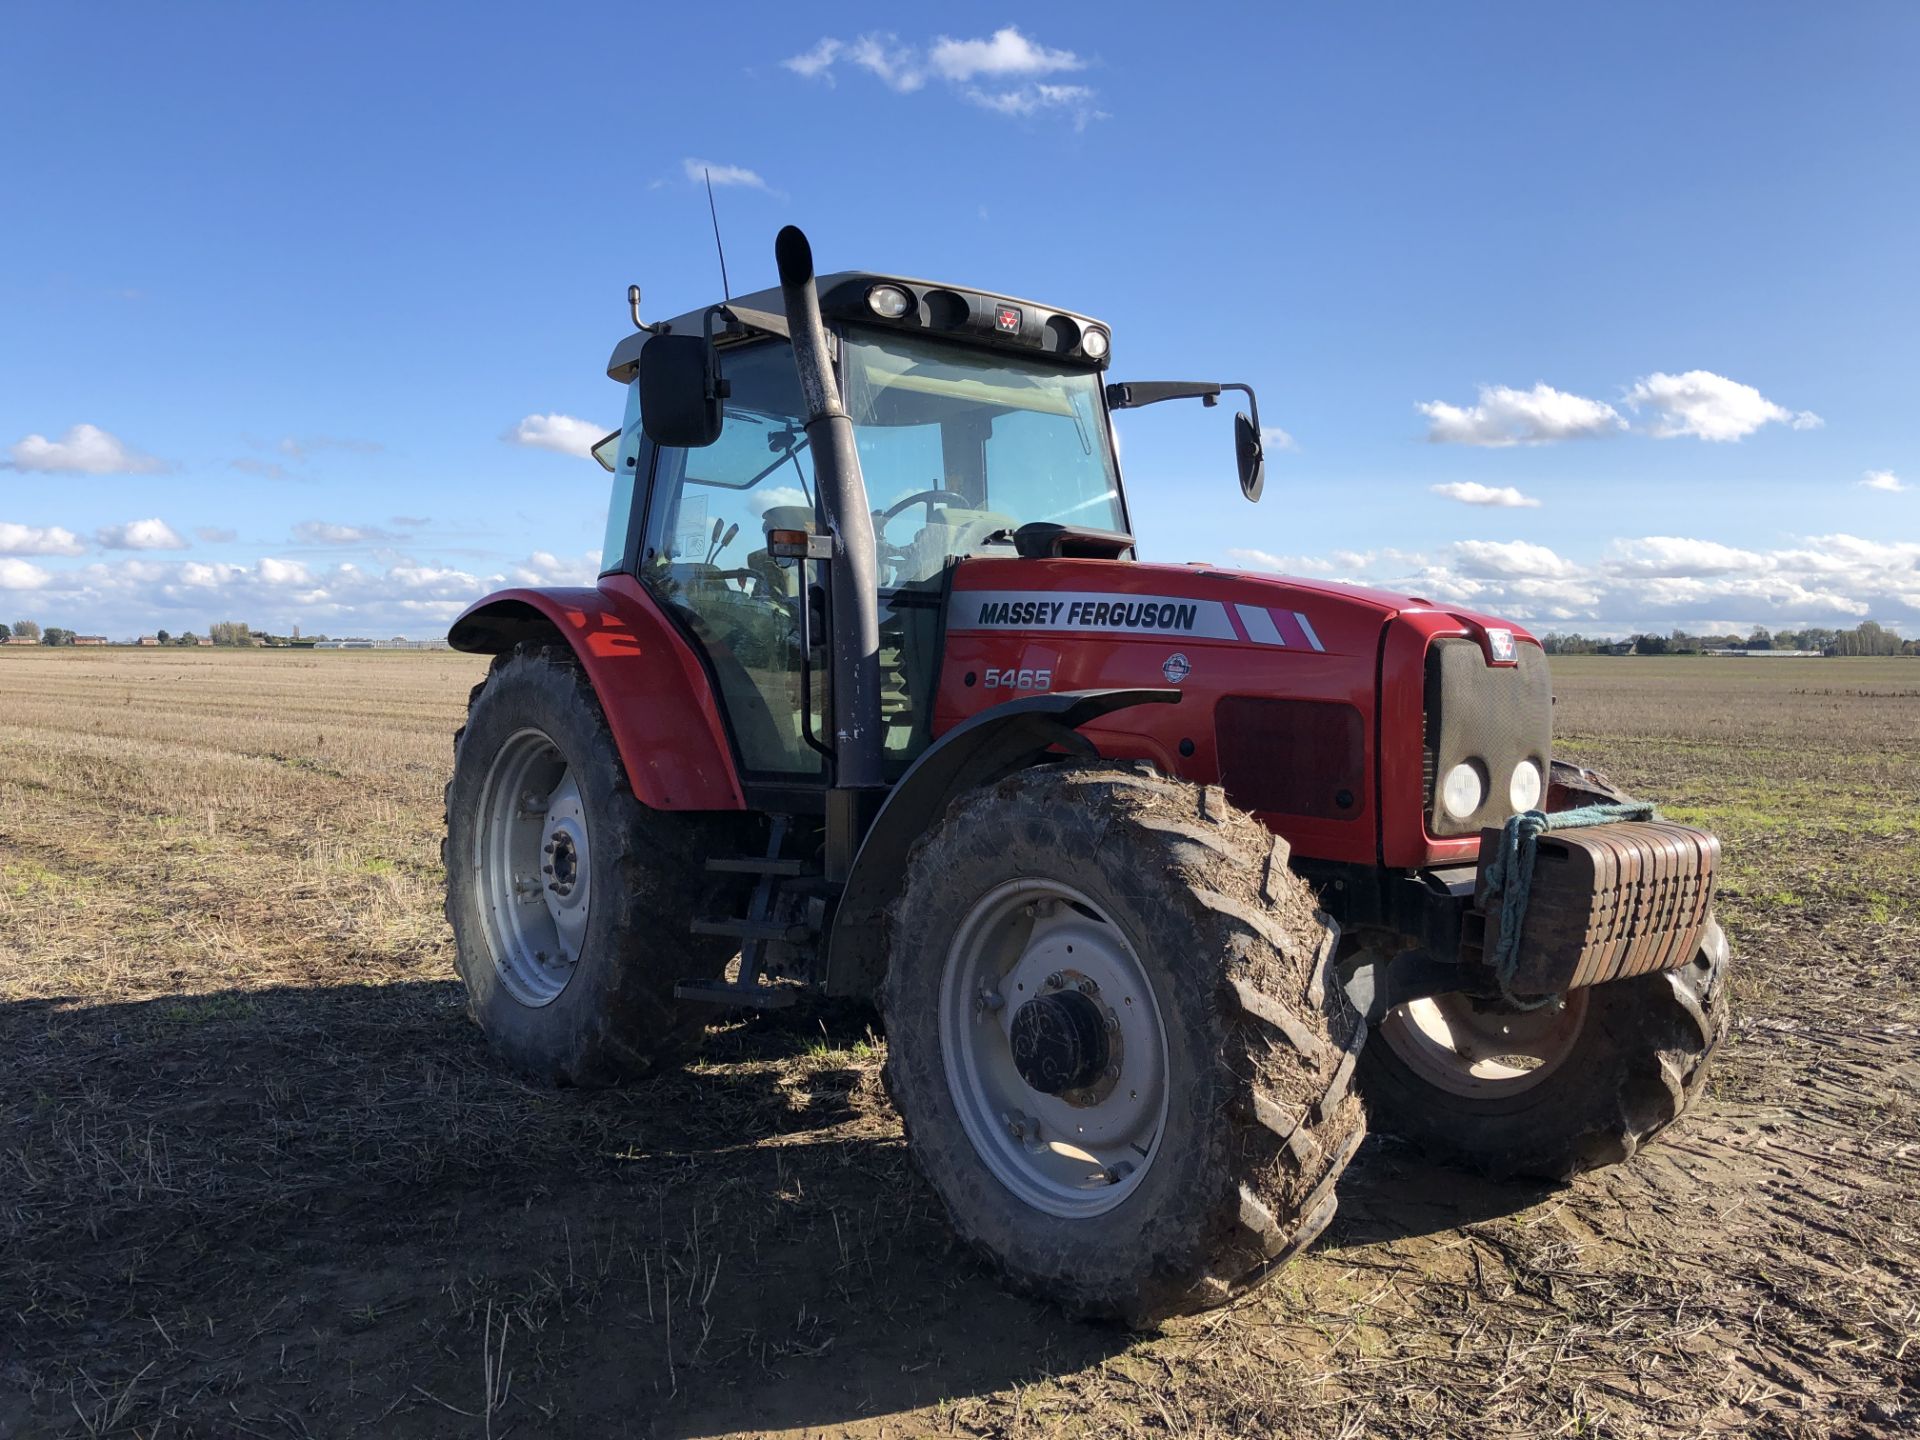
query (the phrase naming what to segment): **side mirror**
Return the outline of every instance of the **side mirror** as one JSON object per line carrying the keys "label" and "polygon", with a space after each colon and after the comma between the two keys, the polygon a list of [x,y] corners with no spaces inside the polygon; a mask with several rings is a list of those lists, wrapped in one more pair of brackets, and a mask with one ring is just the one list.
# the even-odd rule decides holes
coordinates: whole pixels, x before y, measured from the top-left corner
{"label": "side mirror", "polygon": [[1243,411],[1235,414],[1234,432],[1236,457],[1241,489],[1247,501],[1259,501],[1264,484],[1264,459],[1262,442],[1256,425]]}
{"label": "side mirror", "polygon": [[658,446],[673,448],[698,448],[713,444],[721,434],[726,386],[721,376],[716,350],[708,339],[699,336],[655,334],[641,348],[638,361],[638,382],[644,434]]}

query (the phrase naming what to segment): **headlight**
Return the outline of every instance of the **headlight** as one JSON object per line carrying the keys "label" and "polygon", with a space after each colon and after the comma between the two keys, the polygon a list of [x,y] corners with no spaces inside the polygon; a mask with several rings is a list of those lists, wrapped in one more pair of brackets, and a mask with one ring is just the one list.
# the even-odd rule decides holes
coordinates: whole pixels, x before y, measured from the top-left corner
{"label": "headlight", "polygon": [[1513,810],[1517,813],[1534,810],[1538,807],[1542,794],[1542,777],[1539,767],[1532,760],[1523,760],[1514,768],[1509,785],[1509,799]]}
{"label": "headlight", "polygon": [[891,319],[903,317],[910,307],[910,298],[904,290],[896,286],[881,284],[871,288],[867,298],[870,309],[879,317]]}
{"label": "headlight", "polygon": [[1082,337],[1081,347],[1086,356],[1097,361],[1101,359],[1107,354],[1109,342],[1107,333],[1100,328],[1089,326]]}
{"label": "headlight", "polygon": [[1487,783],[1484,771],[1478,762],[1468,761],[1456,765],[1446,775],[1442,789],[1442,803],[1448,814],[1458,820],[1465,820],[1483,807],[1487,793]]}

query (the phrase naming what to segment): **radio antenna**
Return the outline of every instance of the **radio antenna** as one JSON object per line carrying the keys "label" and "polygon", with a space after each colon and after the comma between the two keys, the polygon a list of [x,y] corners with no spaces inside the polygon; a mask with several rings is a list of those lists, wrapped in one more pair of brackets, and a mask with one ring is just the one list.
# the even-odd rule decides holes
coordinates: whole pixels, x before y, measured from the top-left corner
{"label": "radio antenna", "polygon": [[722,277],[723,297],[728,302],[731,298],[724,256],[724,252],[713,194],[713,189],[709,170],[703,167],[703,177],[705,184]]}

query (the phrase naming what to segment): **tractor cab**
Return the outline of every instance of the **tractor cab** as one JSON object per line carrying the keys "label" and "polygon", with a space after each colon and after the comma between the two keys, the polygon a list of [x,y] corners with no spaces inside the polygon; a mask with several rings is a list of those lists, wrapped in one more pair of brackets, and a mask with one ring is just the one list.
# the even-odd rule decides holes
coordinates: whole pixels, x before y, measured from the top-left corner
{"label": "tractor cab", "polygon": [[[1110,331],[1097,320],[1030,302],[894,276],[852,271],[819,280],[819,303],[837,387],[851,428],[873,541],[883,774],[891,782],[930,744],[942,621],[954,563],[970,557],[1133,556],[1133,544],[1111,427],[1110,404],[1139,403],[1134,388],[1104,385]],[[830,634],[824,588],[805,582],[806,558],[793,553],[793,534],[824,535],[828,525],[806,426],[809,418],[779,292],[771,289],[640,329],[614,350],[607,372],[629,389],[626,422],[595,453],[615,475],[605,552],[607,568],[635,575],[679,618],[712,667],[745,772],[755,780],[825,783],[830,752],[809,656]],[[700,339],[681,352],[704,380],[710,367],[720,380],[717,433],[669,434],[644,403],[643,357],[657,336]],[[1211,400],[1220,386],[1170,387]]]}

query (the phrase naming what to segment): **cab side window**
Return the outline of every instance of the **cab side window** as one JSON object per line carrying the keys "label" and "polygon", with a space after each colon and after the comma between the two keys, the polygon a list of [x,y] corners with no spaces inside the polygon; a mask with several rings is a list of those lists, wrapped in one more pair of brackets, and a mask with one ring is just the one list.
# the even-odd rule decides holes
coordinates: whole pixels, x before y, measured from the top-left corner
{"label": "cab side window", "polygon": [[684,617],[708,653],[744,763],[750,771],[787,776],[819,773],[821,757],[802,739],[799,626],[800,584],[797,564],[768,554],[768,531],[816,529],[812,464],[803,427],[804,410],[790,349],[783,341],[723,351],[722,368],[730,386],[721,436],[711,447],[659,450],[640,568],[642,581]]}

